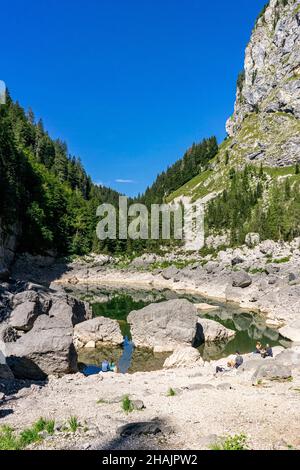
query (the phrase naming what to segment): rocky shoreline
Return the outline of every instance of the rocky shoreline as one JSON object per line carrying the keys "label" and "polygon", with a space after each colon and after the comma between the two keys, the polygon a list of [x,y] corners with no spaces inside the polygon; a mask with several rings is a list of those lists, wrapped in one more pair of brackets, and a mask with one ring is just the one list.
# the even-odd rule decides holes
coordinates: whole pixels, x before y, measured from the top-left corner
{"label": "rocky shoreline", "polygon": [[[76,261],[68,265],[68,272],[64,273],[60,278],[54,281],[54,285],[95,285],[129,287],[151,289],[166,289],[200,295],[211,299],[238,304],[241,308],[263,314],[266,318],[268,326],[280,329],[280,333],[286,338],[296,343],[300,342],[300,320],[299,316],[300,304],[300,239],[295,239],[290,243],[267,241],[262,242],[254,247],[244,246],[234,249],[221,250],[215,256],[209,255],[202,257],[191,255],[189,260],[183,255],[167,255],[163,257],[152,255],[136,258],[124,268],[119,268],[119,262],[109,257],[94,255],[86,262]],[[183,259],[187,262],[185,267],[177,267]],[[170,264],[165,268],[156,268],[157,265]]]}
{"label": "rocky shoreline", "polygon": [[[121,448],[186,449],[208,448],[226,435],[245,433],[251,449],[300,448],[298,418],[300,411],[300,348],[297,344],[300,278],[299,239],[289,244],[264,242],[254,246],[223,250],[206,256],[177,254],[169,254],[162,257],[147,255],[130,260],[125,267],[120,260],[103,255],[94,255],[68,263],[22,255],[13,266],[12,276],[23,281],[8,280],[1,283],[1,349],[5,356],[0,358],[0,425],[8,424],[18,432],[43,416],[56,422],[54,435],[45,435],[31,448],[52,449],[72,448],[89,449]],[[290,349],[274,348],[274,359],[263,359],[251,354],[245,355],[243,368],[215,376],[215,366],[232,358],[205,363],[197,350],[192,347],[197,329],[201,328],[204,341],[224,338],[228,341],[234,333],[215,322],[201,319],[197,328],[197,307],[184,300],[172,300],[160,304],[161,314],[155,303],[144,308],[144,315],[151,319],[148,337],[143,329],[137,311],[129,315],[135,339],[140,345],[156,337],[149,347],[159,349],[167,345],[171,355],[166,359],[163,370],[130,374],[99,374],[87,377],[77,372],[76,349],[108,342],[119,344],[123,341],[117,322],[103,317],[92,319],[89,306],[64,292],[83,285],[97,285],[150,290],[154,289],[193,293],[228,302],[235,302],[244,308],[265,314],[268,323],[294,341]],[[122,408],[125,395],[134,404],[131,413],[126,414]],[[79,423],[75,432],[70,430],[66,424],[74,415]],[[171,320],[168,310],[177,312],[169,331],[165,329]],[[189,326],[180,322],[188,314]]]}

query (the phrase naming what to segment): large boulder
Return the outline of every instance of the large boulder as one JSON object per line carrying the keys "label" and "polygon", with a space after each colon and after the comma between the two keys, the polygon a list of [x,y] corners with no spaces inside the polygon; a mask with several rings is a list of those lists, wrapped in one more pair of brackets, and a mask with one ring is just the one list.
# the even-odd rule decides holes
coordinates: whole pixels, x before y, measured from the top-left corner
{"label": "large boulder", "polygon": [[150,348],[157,352],[168,351],[174,351],[178,345],[192,345],[196,339],[197,314],[197,310],[194,304],[184,299],[177,299],[149,305],[140,310],[131,312],[128,316],[128,322],[131,326],[132,339],[136,346]]}
{"label": "large boulder", "polygon": [[204,318],[199,318],[197,328],[198,332],[197,336],[203,340],[200,342],[226,342],[234,338],[236,334],[234,330],[229,329],[225,327],[221,324],[213,320],[208,319]]}
{"label": "large boulder", "polygon": [[175,350],[172,355],[165,360],[163,367],[167,369],[171,368],[188,367],[192,367],[201,365],[201,367],[204,363],[198,350],[190,346],[178,346]]}
{"label": "large boulder", "polygon": [[283,350],[281,353],[276,356],[276,362],[294,368],[300,369],[300,348],[298,345],[297,347]]}
{"label": "large boulder", "polygon": [[[18,293],[14,295],[11,301],[11,307],[14,309],[26,302],[34,302],[37,306],[38,313],[47,314],[52,304],[52,300],[50,295],[43,291],[38,292],[32,288],[35,286],[29,286],[31,290],[26,290]],[[41,290],[44,287],[40,286]]]}
{"label": "large boulder", "polygon": [[76,325],[74,329],[74,344],[77,350],[86,346],[90,343],[94,342],[96,346],[104,343],[108,344],[119,345],[123,343],[123,337],[120,328],[119,323],[115,320],[103,317],[96,317],[96,318],[86,321]]}
{"label": "large boulder", "polygon": [[234,272],[232,276],[232,286],[235,287],[245,288],[250,286],[252,284],[252,280],[248,273],[247,273],[244,271],[236,271],[238,272]]}
{"label": "large boulder", "polygon": [[268,360],[258,367],[253,375],[252,379],[253,383],[259,380],[262,379],[277,380],[275,379],[282,380],[289,379],[292,375],[292,371],[290,366],[281,363],[276,360]]}
{"label": "large boulder", "polygon": [[65,323],[64,319],[50,318],[46,315],[42,315],[37,318],[32,329],[16,341],[5,344],[6,350],[6,359],[7,363],[13,372],[16,378],[36,380],[43,380],[49,375],[55,375],[60,376],[68,373],[77,372],[77,354],[73,342],[73,328]]}
{"label": "large boulder", "polygon": [[25,302],[18,305],[11,313],[9,322],[12,327],[18,330],[28,331],[32,328],[35,321],[39,313],[38,306],[36,302],[29,301],[25,301]]}
{"label": "large boulder", "polygon": [[295,328],[288,326],[284,326],[278,330],[281,336],[295,343],[300,344],[300,328]]}
{"label": "large boulder", "polygon": [[91,319],[92,313],[87,303],[78,300],[74,298],[67,295],[58,295],[53,297],[52,301],[52,305],[49,311],[49,317],[62,321],[65,325],[71,327],[76,325],[87,320]]}

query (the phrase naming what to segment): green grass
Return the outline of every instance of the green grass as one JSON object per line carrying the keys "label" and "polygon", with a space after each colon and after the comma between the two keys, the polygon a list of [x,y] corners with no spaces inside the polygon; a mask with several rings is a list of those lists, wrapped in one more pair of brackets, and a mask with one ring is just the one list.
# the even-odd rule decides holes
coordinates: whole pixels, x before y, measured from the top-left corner
{"label": "green grass", "polygon": [[15,434],[14,429],[9,426],[2,426],[0,429],[0,450],[19,450],[21,449],[21,445],[20,440]]}
{"label": "green grass", "polygon": [[270,379],[272,381],[281,383],[292,382],[294,380],[292,376],[285,378],[278,377],[274,377]]}
{"label": "green grass", "polygon": [[269,259],[270,260],[266,263],[281,264],[286,263],[290,261],[290,257],[285,257],[281,258]]}
{"label": "green grass", "polygon": [[287,166],[285,167],[265,167],[263,168],[264,172],[273,178],[279,178],[277,177],[287,176],[291,175],[291,176],[295,174],[296,167],[294,166]]}
{"label": "green grass", "polygon": [[251,274],[265,273],[265,269],[263,268],[251,268],[247,271]]}
{"label": "green grass", "polygon": [[101,405],[103,404],[107,404],[107,401],[103,399],[98,399],[96,402],[96,404]]}
{"label": "green grass", "polygon": [[123,397],[121,404],[121,406],[124,412],[127,413],[127,414],[132,412],[134,408],[133,407],[132,401],[130,399],[128,395],[127,395]]}
{"label": "green grass", "polygon": [[25,448],[33,443],[42,441],[43,437],[39,434],[45,431],[50,435],[54,435],[55,424],[55,420],[47,420],[43,418],[38,419],[30,428],[26,428],[17,435],[13,428],[8,426],[4,426],[0,428],[0,450],[20,450]]}
{"label": "green grass", "polygon": [[171,397],[176,396],[176,392],[173,388],[169,388],[167,394],[168,397]]}
{"label": "green grass", "polygon": [[218,444],[214,444],[211,448],[211,450],[224,451],[239,451],[246,450],[248,449],[247,444],[247,436],[244,434],[238,434],[240,435],[228,436],[222,443]]}
{"label": "green grass", "polygon": [[71,432],[75,433],[80,426],[80,424],[77,417],[75,416],[71,416],[68,421],[69,428]]}

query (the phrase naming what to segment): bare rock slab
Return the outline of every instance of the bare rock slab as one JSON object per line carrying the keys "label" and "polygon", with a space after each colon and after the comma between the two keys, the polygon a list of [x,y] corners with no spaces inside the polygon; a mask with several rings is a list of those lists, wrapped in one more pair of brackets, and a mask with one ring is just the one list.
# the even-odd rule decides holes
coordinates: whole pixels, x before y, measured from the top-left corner
{"label": "bare rock slab", "polygon": [[36,321],[32,330],[25,334],[15,342],[6,343],[6,359],[7,363],[13,372],[16,378],[22,379],[43,380],[49,375],[55,375],[59,376],[77,371],[77,354],[73,344],[73,328],[58,322],[55,318],[50,318],[46,315],[40,315]]}
{"label": "bare rock slab", "polygon": [[198,335],[203,341],[208,343],[213,342],[226,342],[234,338],[236,334],[236,332],[223,326],[223,325],[213,320],[208,319],[204,318],[198,318]]}
{"label": "bare rock slab", "polygon": [[205,365],[198,350],[190,346],[178,346],[171,356],[166,359],[164,363],[163,367],[167,369],[173,368],[186,367],[191,367],[201,365]]}
{"label": "bare rock slab", "polygon": [[93,343],[96,345],[104,343],[108,344],[119,345],[123,343],[124,339],[121,333],[120,327],[118,322],[109,318],[103,317],[98,317],[86,321],[76,325],[74,329],[74,344],[77,350],[83,347],[87,347]]}
{"label": "bare rock slab", "polygon": [[192,345],[196,336],[197,314],[197,310],[194,304],[184,299],[178,299],[149,305],[140,310],[131,312],[128,316],[128,321],[131,326],[132,339],[136,346],[149,348],[155,351],[174,351],[180,345]]}

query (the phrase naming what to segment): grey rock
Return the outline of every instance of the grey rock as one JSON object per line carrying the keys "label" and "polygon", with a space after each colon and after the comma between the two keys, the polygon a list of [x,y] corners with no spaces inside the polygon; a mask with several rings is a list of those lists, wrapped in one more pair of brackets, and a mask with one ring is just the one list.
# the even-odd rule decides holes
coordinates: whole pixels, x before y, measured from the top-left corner
{"label": "grey rock", "polygon": [[175,277],[179,272],[179,271],[176,267],[172,266],[168,268],[167,268],[162,271],[162,277],[167,280],[169,280]]}
{"label": "grey rock", "polygon": [[143,401],[141,400],[132,400],[131,403],[134,410],[140,411],[146,408]]}
{"label": "grey rock", "polygon": [[91,319],[92,313],[87,303],[85,303],[67,295],[65,296],[57,295],[52,298],[52,306],[49,312],[49,317],[57,319],[58,322],[62,323],[71,327],[76,325],[84,321]]}
{"label": "grey rock", "polygon": [[221,342],[228,341],[235,337],[235,331],[229,329],[225,327],[221,324],[213,320],[208,319],[204,318],[199,318],[197,328],[197,336],[200,340],[201,337],[201,342]]}
{"label": "grey rock", "polygon": [[131,326],[132,339],[136,346],[147,347],[156,351],[174,351],[178,345],[192,345],[196,338],[197,310],[194,304],[184,299],[176,299],[147,306],[140,310],[131,312],[128,316],[128,322]]}
{"label": "grey rock", "polygon": [[235,287],[245,288],[250,286],[252,284],[252,280],[248,273],[247,273],[244,271],[241,271],[233,273],[232,278],[232,286]]}
{"label": "grey rock", "polygon": [[38,306],[36,302],[26,301],[18,305],[12,312],[10,316],[10,320],[9,321],[11,326],[17,330],[28,331],[32,328],[36,319],[38,315]]}
{"label": "grey rock", "polygon": [[211,261],[209,262],[205,265],[205,269],[208,274],[212,274],[216,272],[219,266],[220,265],[216,262]]}
{"label": "grey rock", "polygon": [[[229,135],[235,139],[236,145],[239,149],[245,148],[244,154],[247,159],[261,160],[262,159],[271,165],[285,165],[297,162],[300,156],[299,137],[296,130],[298,121],[300,117],[300,92],[299,15],[294,13],[299,5],[298,0],[285,2],[271,0],[265,12],[257,22],[246,50],[245,65],[245,77],[237,89],[235,107],[233,116],[227,121],[226,127]],[[250,133],[245,139],[239,131],[247,126],[250,120],[254,124],[255,133]]]}
{"label": "grey rock", "polygon": [[300,347],[296,347],[296,348],[287,349],[283,351],[276,356],[276,362],[278,363],[297,368],[300,368]]}
{"label": "grey rock", "polygon": [[46,315],[41,315],[36,320],[33,328],[14,343],[6,343],[6,357],[7,363],[13,372],[16,378],[22,379],[43,380],[49,375],[55,375],[59,376],[70,373],[77,372],[77,355],[73,343],[73,328],[62,323],[59,323],[56,318],[50,318]]}
{"label": "grey rock", "polygon": [[253,375],[252,380],[254,382],[261,379],[267,379],[271,380],[280,379],[289,379],[292,375],[292,371],[290,367],[280,363],[274,360],[270,360],[259,366]]}
{"label": "grey rock", "polygon": [[162,427],[159,421],[152,421],[148,422],[139,422],[127,424],[119,427],[116,432],[121,437],[137,436],[146,435],[156,435],[162,432]]}
{"label": "grey rock", "polygon": [[299,327],[285,326],[278,330],[280,334],[283,338],[287,339],[295,343],[300,344],[300,329]]}
{"label": "grey rock", "polygon": [[74,328],[74,343],[76,348],[78,349],[83,347],[92,341],[96,344],[102,343],[120,345],[123,343],[124,339],[121,333],[120,327],[118,321],[109,318],[101,317],[97,317],[78,324]]}
{"label": "grey rock", "polygon": [[231,264],[232,266],[236,266],[236,265],[244,263],[245,260],[238,256],[236,257],[235,257],[231,260]]}
{"label": "grey rock", "polygon": [[211,384],[201,384],[197,383],[199,384],[192,384],[188,386],[188,390],[192,391],[199,390],[213,390],[215,387]]}
{"label": "grey rock", "polygon": [[269,264],[268,263],[265,267],[265,272],[269,275],[275,274],[279,272],[280,271],[280,267],[275,265]]}
{"label": "grey rock", "polygon": [[167,369],[179,367],[192,367],[196,365],[202,365],[204,364],[200,354],[198,350],[190,346],[178,346],[175,350],[172,355],[167,358],[164,363],[163,367]]}

